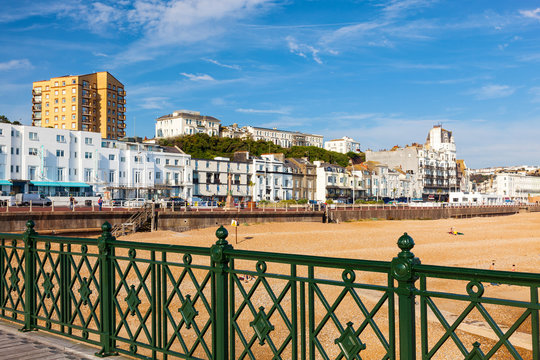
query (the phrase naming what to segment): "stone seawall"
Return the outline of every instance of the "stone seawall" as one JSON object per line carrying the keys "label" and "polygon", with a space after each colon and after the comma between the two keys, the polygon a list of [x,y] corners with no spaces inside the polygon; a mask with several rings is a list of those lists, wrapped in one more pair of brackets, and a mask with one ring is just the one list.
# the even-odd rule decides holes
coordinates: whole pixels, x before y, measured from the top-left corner
{"label": "stone seawall", "polygon": [[68,230],[84,230],[78,232],[82,232],[85,230],[93,232],[99,232],[103,223],[107,221],[113,225],[127,221],[134,212],[126,211],[104,212],[81,212],[60,211],[56,212],[24,212],[0,213],[0,232],[21,232],[25,231],[27,221],[32,219],[35,223],[35,229],[39,232],[48,231],[48,233],[62,233]]}
{"label": "stone seawall", "polygon": [[224,212],[169,212],[159,213],[157,220],[157,226],[158,230],[170,230],[180,232],[196,229],[225,225],[226,226],[231,224],[231,220],[236,219],[240,225],[246,223],[250,224],[274,222],[322,222],[325,215],[322,211],[313,212],[311,211],[297,211],[257,212],[236,212],[238,211]]}
{"label": "stone seawall", "polygon": [[495,216],[510,215],[519,213],[519,206],[495,206],[491,207],[453,207],[445,208],[423,207],[396,207],[374,208],[365,207],[356,209],[338,210],[328,210],[328,221],[333,222],[352,221],[357,220],[377,218],[377,219],[398,220],[431,219],[458,218],[462,218],[484,216]]}

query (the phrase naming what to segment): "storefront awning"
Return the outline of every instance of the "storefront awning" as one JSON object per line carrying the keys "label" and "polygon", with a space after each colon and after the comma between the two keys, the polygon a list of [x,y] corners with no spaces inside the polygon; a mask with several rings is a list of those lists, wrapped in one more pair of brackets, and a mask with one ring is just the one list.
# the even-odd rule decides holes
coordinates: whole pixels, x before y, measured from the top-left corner
{"label": "storefront awning", "polygon": [[0,180],[0,185],[12,185],[12,183],[8,180]]}
{"label": "storefront awning", "polygon": [[51,187],[91,187],[88,184],[79,182],[60,182],[40,181],[31,181],[31,184],[40,187],[38,186]]}

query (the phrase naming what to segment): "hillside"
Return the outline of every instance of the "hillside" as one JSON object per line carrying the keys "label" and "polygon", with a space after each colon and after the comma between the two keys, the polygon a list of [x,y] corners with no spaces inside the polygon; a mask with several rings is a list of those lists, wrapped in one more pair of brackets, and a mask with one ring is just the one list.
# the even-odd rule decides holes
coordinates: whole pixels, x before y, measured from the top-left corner
{"label": "hillside", "polygon": [[352,153],[345,154],[329,151],[313,146],[294,146],[288,149],[277,145],[271,142],[262,140],[256,141],[249,139],[234,139],[228,138],[212,137],[206,134],[195,134],[172,138],[163,139],[159,141],[159,145],[170,146],[177,146],[185,152],[194,158],[211,159],[218,156],[232,158],[235,151],[249,151],[250,154],[257,156],[267,153],[284,153],[286,157],[308,157],[310,161],[321,160],[327,162],[344,166],[348,165],[349,159],[360,156],[363,160],[365,158],[363,153],[358,154]]}

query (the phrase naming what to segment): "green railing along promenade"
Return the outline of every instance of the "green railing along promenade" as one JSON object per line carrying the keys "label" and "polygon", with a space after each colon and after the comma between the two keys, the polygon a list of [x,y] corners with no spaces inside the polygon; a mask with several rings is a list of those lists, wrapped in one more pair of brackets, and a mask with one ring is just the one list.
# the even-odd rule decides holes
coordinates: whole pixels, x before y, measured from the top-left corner
{"label": "green railing along promenade", "polygon": [[538,289],[540,282],[539,274],[422,265],[412,252],[414,241],[405,234],[398,239],[399,253],[390,262],[346,259],[236,250],[226,241],[227,232],[222,226],[216,233],[218,241],[211,247],[178,246],[137,242],[118,241],[110,234],[111,226],[106,222],[98,239],[40,236],[34,231],[34,222],[28,221],[24,234],[0,234],[0,317],[19,323],[23,331],[40,330],[54,333],[98,346],[100,357],[121,353],[144,359],[380,359],[457,359],[468,360],[497,359],[540,359]]}

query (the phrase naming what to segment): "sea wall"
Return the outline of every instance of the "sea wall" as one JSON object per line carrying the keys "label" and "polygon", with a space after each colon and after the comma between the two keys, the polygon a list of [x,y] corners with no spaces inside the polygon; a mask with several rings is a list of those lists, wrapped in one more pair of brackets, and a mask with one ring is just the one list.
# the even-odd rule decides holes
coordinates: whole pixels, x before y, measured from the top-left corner
{"label": "sea wall", "polygon": [[464,218],[483,216],[498,216],[515,214],[519,212],[519,206],[491,206],[481,207],[479,206],[471,207],[389,207],[366,207],[345,210],[335,209],[328,210],[328,222],[338,222],[368,219],[407,220],[422,219]]}
{"label": "sea wall", "polygon": [[278,222],[322,222],[325,215],[323,211],[295,211],[257,212],[217,211],[215,212],[167,212],[159,213],[157,220],[157,226],[158,230],[170,230],[180,232],[196,229],[211,227],[216,227],[222,225],[230,225],[233,219],[237,220],[239,224],[248,224]]}

